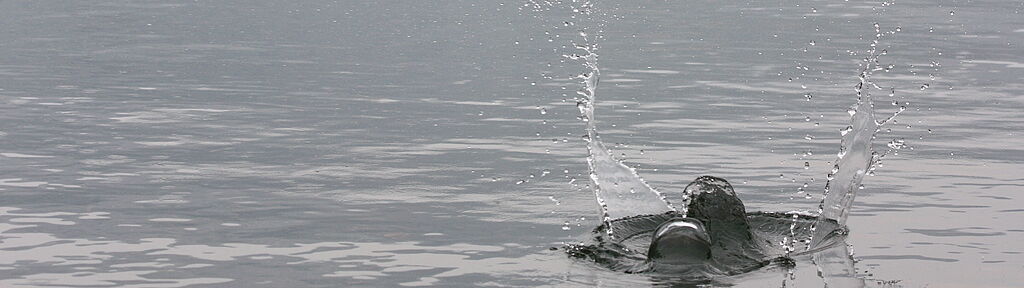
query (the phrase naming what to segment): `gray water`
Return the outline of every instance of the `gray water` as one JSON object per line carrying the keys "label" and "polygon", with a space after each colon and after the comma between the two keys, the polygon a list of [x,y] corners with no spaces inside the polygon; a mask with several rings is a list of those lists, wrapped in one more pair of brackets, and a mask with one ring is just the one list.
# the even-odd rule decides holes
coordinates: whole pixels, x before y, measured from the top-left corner
{"label": "gray water", "polygon": [[[561,46],[574,36],[564,4],[537,11],[521,2],[321,1],[6,1],[0,1],[0,256],[0,286],[121,287],[596,286],[670,285],[666,280],[611,271],[549,249],[584,240],[600,221],[600,209],[588,187],[584,125],[576,119],[574,63],[563,63]],[[847,125],[859,66],[878,22],[883,30],[902,30],[881,42],[893,71],[874,74],[880,113],[895,112],[884,89],[909,108],[877,136],[876,145],[903,138],[908,147],[885,157],[875,176],[866,176],[847,221],[857,274],[870,285],[913,287],[1015,287],[1024,282],[1021,191],[1024,153],[1017,143],[1024,120],[1024,3],[1017,1],[899,1],[892,5],[861,1],[744,3],[734,1],[662,2],[596,3],[606,14],[600,43],[602,74],[598,107],[603,142],[672,201],[695,176],[713,175],[729,179],[750,211],[815,211],[839,145],[839,129]],[[822,287],[814,261],[800,261],[791,269],[770,269],[719,280],[740,287]]]}

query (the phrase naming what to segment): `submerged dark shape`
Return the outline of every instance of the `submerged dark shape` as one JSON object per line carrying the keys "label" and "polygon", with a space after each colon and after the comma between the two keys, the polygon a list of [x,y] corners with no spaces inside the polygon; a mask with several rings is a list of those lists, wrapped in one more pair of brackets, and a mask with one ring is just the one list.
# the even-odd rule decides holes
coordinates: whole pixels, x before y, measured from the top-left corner
{"label": "submerged dark shape", "polygon": [[704,225],[701,221],[690,218],[673,218],[660,225],[654,232],[653,240],[650,245],[647,254],[648,258],[666,264],[689,265],[703,263],[712,259],[711,240]]}
{"label": "submerged dark shape", "polygon": [[[678,217],[668,220],[657,229],[650,244],[651,250],[659,253],[648,253],[648,261],[653,262],[652,268],[659,271],[680,269],[679,265],[710,265],[721,271],[727,271],[733,268],[761,266],[765,255],[758,249],[751,231],[743,203],[736,195],[731,185],[725,179],[709,176],[702,176],[690,183],[685,190],[692,198],[687,208],[686,217]],[[706,259],[698,259],[683,253],[670,253],[677,251],[690,251],[693,250],[707,250],[709,255]],[[691,223],[696,223],[704,229],[690,229]]]}
{"label": "submerged dark shape", "polygon": [[[788,239],[804,239],[812,234],[812,227],[818,218],[811,215],[788,213],[748,212],[730,184],[725,179],[709,176],[701,176],[686,186],[686,192],[691,199],[684,214],[676,211],[655,215],[641,215],[614,220],[594,230],[595,244],[570,246],[567,252],[573,256],[590,259],[614,269],[632,273],[654,273],[694,280],[706,280],[715,276],[740,274],[778,263],[782,265],[793,262],[786,256],[792,256],[780,245]],[[830,221],[828,226],[820,224],[814,229],[830,229],[829,238],[822,247],[806,247],[807,243],[797,242],[793,250],[811,252],[838,242],[846,232]],[[615,237],[606,234],[609,228],[613,229]]]}

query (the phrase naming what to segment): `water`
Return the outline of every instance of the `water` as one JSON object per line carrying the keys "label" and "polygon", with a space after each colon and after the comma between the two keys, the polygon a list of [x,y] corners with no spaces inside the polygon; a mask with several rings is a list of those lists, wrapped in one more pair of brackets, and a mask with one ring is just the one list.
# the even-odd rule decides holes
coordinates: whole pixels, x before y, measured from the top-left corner
{"label": "water", "polygon": [[[858,278],[849,253],[819,252],[847,248],[843,240],[848,233],[843,227],[863,178],[885,154],[875,154],[872,143],[883,124],[895,121],[899,113],[905,111],[905,105],[887,119],[876,120],[870,88],[883,89],[870,79],[874,72],[892,69],[879,64],[879,58],[886,50],[878,51],[879,41],[883,35],[878,24],[874,24],[875,34],[861,66],[859,81],[855,86],[857,102],[848,111],[851,117],[849,126],[841,130],[842,141],[833,168],[828,175],[823,198],[817,213],[807,216],[801,213],[747,213],[727,180],[703,176],[688,185],[681,195],[681,209],[677,211],[662,193],[651,187],[637,172],[615,157],[598,135],[595,104],[600,74],[596,38],[589,30],[602,31],[604,22],[599,22],[595,27],[578,27],[581,39],[569,41],[578,52],[562,56],[579,62],[586,70],[575,77],[581,82],[575,100],[586,129],[584,139],[587,144],[589,175],[596,200],[602,211],[602,223],[596,230],[590,243],[568,244],[565,252],[575,258],[605,266],[611,270],[629,273],[647,273],[660,277],[670,277],[672,283],[707,284],[724,277],[765,269],[784,262],[783,269],[791,268],[797,245],[803,246],[803,254],[813,255],[817,263],[830,263],[834,257],[840,257],[842,277],[856,279],[842,287],[864,287],[864,281]],[[703,244],[691,242],[660,242],[654,234],[661,235],[670,220],[699,230]],[[589,2],[571,3],[572,19],[593,17],[593,4]],[[674,256],[653,256],[660,251],[681,251],[679,247],[655,248],[667,245],[708,246],[708,250],[680,253]],[[680,257],[696,257],[688,263],[675,265],[664,263]],[[677,219],[690,216],[690,210],[695,210],[697,223],[680,223]],[[827,284],[837,273],[819,273]],[[558,3],[545,3],[550,7],[558,8]],[[804,169],[809,169],[809,163],[805,162]],[[901,148],[890,144],[891,149]],[[708,260],[698,260],[707,255]],[[691,204],[693,198],[700,200]]]}
{"label": "water", "polygon": [[[640,177],[635,168],[630,167],[618,160],[599,137],[596,123],[595,110],[597,88],[600,78],[600,69],[598,65],[597,42],[588,36],[587,28],[581,26],[579,32],[581,43],[571,42],[577,53],[562,56],[579,62],[587,69],[575,77],[580,80],[580,87],[574,100],[580,112],[580,118],[585,124],[585,138],[587,153],[588,175],[597,201],[602,210],[602,219],[607,228],[609,236],[615,236],[609,221],[637,215],[656,215],[676,211],[664,195],[652,187]],[[578,16],[591,17],[592,2],[584,2],[577,5],[567,6],[574,12],[572,19]]]}
{"label": "water", "polygon": [[[0,169],[0,286],[246,287],[473,286],[633,286],[674,281],[619,272],[568,257],[549,248],[586,240],[601,220],[589,183],[583,125],[573,99],[579,65],[562,59],[564,41],[578,34],[564,24],[587,25],[563,9],[520,11],[518,2],[368,3],[344,1],[193,2],[105,1],[73,2],[0,1]],[[730,179],[749,211],[815,211],[849,114],[858,67],[878,22],[883,31],[902,30],[881,43],[889,53],[880,60],[896,67],[872,77],[884,90],[873,90],[878,116],[896,112],[901,103],[909,108],[879,132],[875,149],[899,139],[908,147],[886,156],[874,176],[866,176],[848,218],[850,251],[830,251],[835,256],[853,252],[855,277],[822,278],[816,275],[848,275],[843,256],[797,260],[791,269],[770,269],[719,280],[721,285],[811,287],[842,281],[905,287],[1015,287],[1022,283],[1020,195],[1021,150],[1017,144],[1024,105],[1021,3],[1000,1],[800,2],[595,3],[610,14],[600,33],[601,79],[598,109],[602,143],[673,203],[689,180],[704,174]]]}
{"label": "water", "polygon": [[[815,263],[826,261],[850,263],[847,267],[852,268],[853,261],[847,253],[836,254],[845,258],[834,261],[831,251],[847,248],[843,241],[848,232],[834,221],[818,221],[817,216],[801,213],[773,213],[744,211],[743,203],[738,199],[731,185],[723,179],[703,175],[686,187],[691,196],[686,218],[697,219],[693,222],[679,222],[681,213],[673,211],[655,215],[639,215],[611,220],[594,230],[590,243],[569,245],[566,250],[569,255],[582,261],[592,262],[611,270],[634,274],[641,273],[650,277],[671,279],[673,284],[714,284],[736,275],[791,268],[796,259],[820,258]],[[703,231],[699,241],[685,241],[655,237],[665,234],[683,235],[682,229],[674,232],[665,229],[672,226],[689,227]],[[830,231],[815,238],[818,245],[810,246],[808,241],[788,243],[789,238],[809,239],[815,231]],[[855,274],[828,273],[826,275],[854,278]],[[695,249],[683,250],[686,245],[694,247],[706,247],[706,250]],[[661,258],[662,253],[675,254]]]}

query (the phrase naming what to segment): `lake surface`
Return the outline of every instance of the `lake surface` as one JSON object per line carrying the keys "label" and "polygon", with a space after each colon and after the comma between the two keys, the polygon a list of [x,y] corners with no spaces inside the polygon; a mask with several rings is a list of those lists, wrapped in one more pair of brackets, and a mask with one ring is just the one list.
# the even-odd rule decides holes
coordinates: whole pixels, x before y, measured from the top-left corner
{"label": "lake surface", "polygon": [[[562,57],[584,23],[598,23],[602,78],[596,108],[604,142],[654,186],[671,197],[680,197],[683,187],[701,174],[729,178],[750,211],[815,211],[853,102],[859,62],[874,37],[874,22],[887,33],[878,44],[888,52],[879,61],[895,65],[874,75],[879,114],[889,114],[902,104],[909,108],[877,138],[876,150],[899,138],[908,146],[886,157],[876,176],[866,178],[847,223],[858,276],[874,287],[1016,287],[1024,285],[1024,150],[1020,145],[1024,119],[1024,2],[1017,1],[795,1],[598,2],[590,18],[571,18],[570,3],[469,1],[33,1],[2,0],[0,10],[0,287],[283,287],[672,286],[671,282],[618,272],[565,256],[561,246],[587,240],[601,213],[588,187],[584,126],[573,101],[580,66]],[[718,281],[739,287],[822,287],[815,264],[802,260],[793,269],[768,269]]]}

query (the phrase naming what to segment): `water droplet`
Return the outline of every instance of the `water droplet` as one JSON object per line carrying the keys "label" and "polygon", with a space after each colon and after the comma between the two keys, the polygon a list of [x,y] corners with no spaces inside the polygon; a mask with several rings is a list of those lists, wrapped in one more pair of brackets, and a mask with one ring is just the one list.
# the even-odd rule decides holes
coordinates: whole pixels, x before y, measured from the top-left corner
{"label": "water droplet", "polygon": [[817,43],[813,40],[811,40],[810,42],[809,40],[809,45],[811,46],[815,46],[816,44]]}
{"label": "water droplet", "polygon": [[[806,171],[807,170],[810,168],[810,164],[809,162],[805,162],[803,167]],[[804,184],[805,186],[806,188],[806,183]]]}
{"label": "water droplet", "polygon": [[844,136],[853,130],[853,128],[852,126],[848,126],[845,128],[840,130],[841,136]]}
{"label": "water droplet", "polygon": [[540,114],[543,115],[547,114],[547,112],[546,108],[541,108],[540,110]]}
{"label": "water droplet", "polygon": [[901,139],[894,139],[888,143],[887,144],[888,147],[892,149],[900,149],[904,147],[905,147],[905,141]]}
{"label": "water droplet", "polygon": [[920,90],[925,90],[930,87],[930,85],[926,83],[924,84],[922,84],[921,88],[920,86]]}

